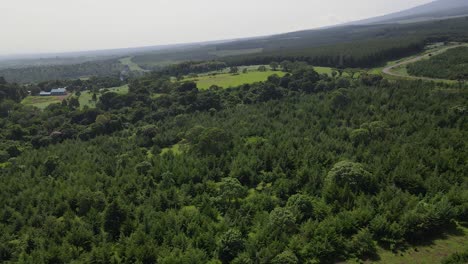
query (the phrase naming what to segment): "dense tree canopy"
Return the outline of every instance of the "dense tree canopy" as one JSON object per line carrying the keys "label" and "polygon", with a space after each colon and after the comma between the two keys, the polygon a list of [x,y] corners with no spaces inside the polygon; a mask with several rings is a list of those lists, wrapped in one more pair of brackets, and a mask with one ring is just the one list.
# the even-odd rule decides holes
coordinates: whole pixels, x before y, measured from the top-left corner
{"label": "dense tree canopy", "polygon": [[282,63],[291,72],[284,77],[272,76],[267,81],[223,90],[215,87],[205,91],[197,89],[196,84],[172,82],[168,76],[156,73],[131,81],[129,94],[104,93],[96,108],[72,108],[59,104],[50,105],[44,111],[17,104],[13,92],[0,102],[2,113],[0,139],[0,261],[37,263],[231,263],[328,263],[353,258],[365,259],[376,254],[377,245],[389,249],[397,249],[448,228],[456,221],[468,221],[467,138],[466,93],[458,93],[449,85],[405,81],[391,82],[369,74],[345,81],[319,74],[304,63]]}

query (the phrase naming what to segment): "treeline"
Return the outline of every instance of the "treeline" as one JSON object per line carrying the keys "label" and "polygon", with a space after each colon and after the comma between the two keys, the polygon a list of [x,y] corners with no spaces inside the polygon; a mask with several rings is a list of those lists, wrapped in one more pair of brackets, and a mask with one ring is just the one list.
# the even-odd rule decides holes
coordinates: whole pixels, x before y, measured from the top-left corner
{"label": "treeline", "polygon": [[125,67],[117,60],[112,59],[112,60],[85,62],[85,63],[69,65],[62,65],[42,66],[13,69],[0,69],[0,76],[3,76],[8,82],[27,83],[32,83],[52,80],[75,79],[83,77],[98,76],[107,76],[119,74]]}
{"label": "treeline", "polygon": [[174,76],[181,76],[191,74],[201,73],[213,71],[217,71],[225,69],[228,65],[224,62],[216,61],[189,61],[169,66],[163,69],[161,72],[167,75]]}
{"label": "treeline", "polygon": [[0,76],[0,103],[9,100],[19,103],[22,99],[28,95],[28,91],[26,87],[18,85],[19,84],[14,84],[6,83],[8,82],[4,79],[5,78]]}
{"label": "treeline", "polygon": [[422,60],[415,63],[409,64],[407,68],[409,75],[428,77],[441,79],[462,80],[468,80],[468,47],[458,47],[449,50],[442,54],[437,55],[432,57],[428,60]]}
{"label": "treeline", "polygon": [[51,105],[43,111],[11,103],[1,120],[0,140],[5,146],[0,153],[0,262],[68,263],[72,262],[103,263],[331,263],[352,258],[371,259],[377,255],[377,245],[396,251],[414,242],[424,241],[460,221],[468,221],[467,136],[466,94],[449,92],[433,83],[403,82],[390,83],[377,76],[363,74],[357,79],[319,75],[310,67],[296,63],[285,77],[272,76],[265,82],[223,90],[215,87],[205,91],[197,90],[195,83],[172,83],[168,76],[154,73],[131,82],[128,96],[109,93],[102,95],[96,109],[76,109],[66,103]]}

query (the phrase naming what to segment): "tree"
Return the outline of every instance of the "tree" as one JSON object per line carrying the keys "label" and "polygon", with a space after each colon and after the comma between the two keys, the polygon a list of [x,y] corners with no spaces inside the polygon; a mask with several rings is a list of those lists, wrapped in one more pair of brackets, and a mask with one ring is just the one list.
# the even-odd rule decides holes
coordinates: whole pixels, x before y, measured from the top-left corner
{"label": "tree", "polygon": [[272,264],[295,264],[299,263],[299,261],[297,257],[292,251],[288,250],[283,252],[278,255],[272,260]]}
{"label": "tree", "polygon": [[331,103],[332,107],[336,109],[343,108],[349,104],[351,100],[347,94],[346,90],[342,89],[338,89],[340,90],[334,91],[331,95]]}
{"label": "tree", "polygon": [[120,228],[127,218],[127,212],[121,207],[120,203],[115,200],[110,204],[108,205],[104,212],[104,230],[108,233],[112,240],[115,240],[119,238],[120,234]]}
{"label": "tree", "polygon": [[200,135],[198,141],[197,148],[199,152],[205,155],[221,155],[229,149],[231,145],[231,136],[225,131],[219,128],[208,128]]}
{"label": "tree", "polygon": [[269,232],[273,232],[273,235],[278,235],[282,233],[291,234],[296,228],[296,222],[295,217],[293,213],[289,208],[277,207],[270,213],[269,220]]}
{"label": "tree", "polygon": [[278,69],[279,65],[279,63],[277,62],[272,62],[271,61],[270,66],[274,72],[275,71]]}
{"label": "tree", "polygon": [[220,259],[223,263],[229,263],[243,250],[244,246],[244,241],[242,235],[240,231],[236,229],[230,229],[224,233],[221,237],[218,243],[218,255]]}
{"label": "tree", "polygon": [[283,71],[288,72],[292,69],[290,68],[292,64],[292,62],[285,60],[284,62],[283,60],[280,64]]}
{"label": "tree", "polygon": [[267,70],[266,66],[263,65],[258,67],[258,71],[262,72],[266,72]]}
{"label": "tree", "polygon": [[298,221],[301,222],[312,217],[314,214],[314,209],[313,205],[312,200],[309,196],[301,194],[295,194],[288,199],[287,203],[287,207],[291,209],[295,214]]}
{"label": "tree", "polygon": [[233,204],[237,204],[238,200],[246,196],[247,192],[247,189],[243,186],[241,184],[238,179],[230,177],[227,177],[222,179],[220,184],[219,191],[219,195],[222,201],[224,209],[229,207]]}
{"label": "tree", "polygon": [[80,105],[79,101],[77,97],[72,97],[69,99],[68,106],[72,109],[76,109],[80,107]]}
{"label": "tree", "polygon": [[237,74],[239,72],[239,68],[237,66],[234,66],[230,67],[229,73],[233,74]]}
{"label": "tree", "polygon": [[376,184],[372,174],[365,170],[361,164],[348,161],[342,161],[335,164],[326,176],[323,190],[324,196],[327,202],[336,202],[337,205],[344,205],[348,206],[352,205],[355,194],[362,193],[370,193],[376,191]]}
{"label": "tree", "polygon": [[245,68],[241,71],[245,74],[248,73],[248,68]]}

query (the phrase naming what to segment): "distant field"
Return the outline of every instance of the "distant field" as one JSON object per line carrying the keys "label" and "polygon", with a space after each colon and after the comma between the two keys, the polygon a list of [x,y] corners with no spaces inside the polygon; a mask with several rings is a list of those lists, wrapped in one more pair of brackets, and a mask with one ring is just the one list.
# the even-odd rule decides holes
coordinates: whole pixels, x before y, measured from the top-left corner
{"label": "distant field", "polygon": [[57,103],[61,103],[64,99],[68,97],[69,96],[27,96],[29,97],[24,98],[22,102],[21,102],[23,105],[34,106],[38,108],[43,109],[45,108],[51,104]]}
{"label": "distant field", "polygon": [[194,78],[188,78],[184,80],[189,81],[195,81],[199,89],[207,89],[214,85],[225,88],[239,86],[245,84],[249,84],[253,83],[267,80],[268,77],[274,74],[276,74],[281,77],[285,75],[285,73],[280,71],[272,71],[270,70],[265,72],[254,71],[250,71],[247,73],[239,73],[238,75],[234,75],[227,73],[223,73],[212,76],[213,75],[207,75],[201,76]]}
{"label": "distant field", "polygon": [[133,71],[147,71],[139,66],[139,65],[132,61],[133,57],[127,57],[119,60],[121,64],[129,66],[130,70]]}
{"label": "distant field", "polygon": [[[80,107],[82,108],[85,106],[92,108],[96,106],[96,102],[92,101],[92,97],[93,93],[89,91],[83,91],[79,97]],[[108,90],[119,94],[124,94],[128,93],[128,85],[123,85],[123,86],[111,88],[106,89]],[[97,96],[97,100],[102,95],[98,93]]]}

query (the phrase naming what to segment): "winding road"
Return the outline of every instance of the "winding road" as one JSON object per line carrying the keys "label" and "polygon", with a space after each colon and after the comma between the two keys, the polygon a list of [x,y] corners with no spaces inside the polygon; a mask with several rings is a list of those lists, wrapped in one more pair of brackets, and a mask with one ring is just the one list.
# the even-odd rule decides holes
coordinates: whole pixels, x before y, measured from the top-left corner
{"label": "winding road", "polygon": [[445,82],[450,81],[448,82],[453,82],[453,80],[440,79],[434,78],[405,75],[394,71],[393,70],[399,67],[414,63],[421,60],[428,59],[432,56],[438,55],[443,53],[450,49],[451,49],[463,46],[468,46],[468,44],[464,43],[466,44],[457,44],[449,46],[436,50],[428,51],[424,54],[419,56],[402,61],[393,65],[386,66],[382,71],[385,74],[396,77],[415,80],[441,81]]}

